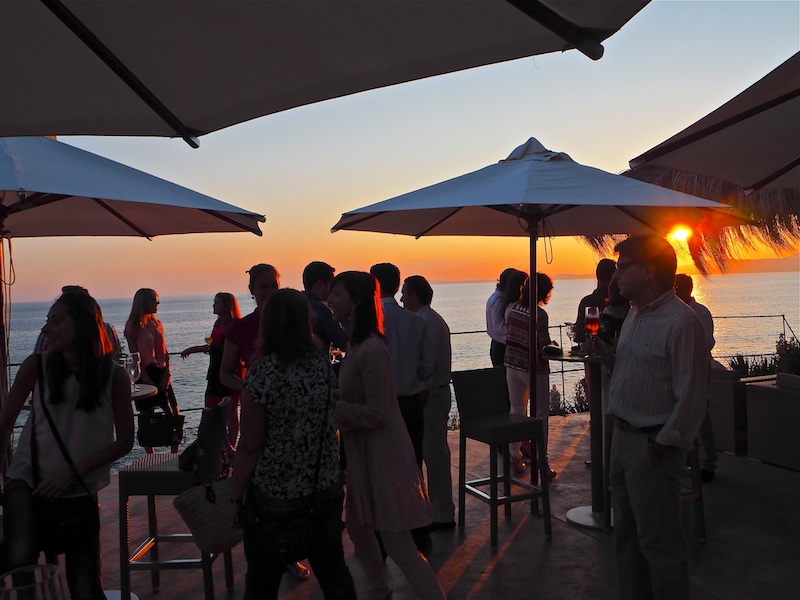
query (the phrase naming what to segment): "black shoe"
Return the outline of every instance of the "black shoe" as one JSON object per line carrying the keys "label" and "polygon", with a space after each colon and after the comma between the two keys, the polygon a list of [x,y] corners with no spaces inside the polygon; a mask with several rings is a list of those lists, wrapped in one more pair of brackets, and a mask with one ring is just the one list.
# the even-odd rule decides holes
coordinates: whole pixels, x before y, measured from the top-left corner
{"label": "black shoe", "polygon": [[413,540],[418,550],[423,554],[432,547],[432,541],[430,536],[428,526],[411,530]]}
{"label": "black shoe", "polygon": [[708,483],[714,480],[715,476],[715,471],[708,469],[701,469],[701,482]]}
{"label": "black shoe", "polygon": [[455,529],[457,523],[453,520],[454,521],[436,522],[437,521],[432,522],[428,528],[430,532]]}

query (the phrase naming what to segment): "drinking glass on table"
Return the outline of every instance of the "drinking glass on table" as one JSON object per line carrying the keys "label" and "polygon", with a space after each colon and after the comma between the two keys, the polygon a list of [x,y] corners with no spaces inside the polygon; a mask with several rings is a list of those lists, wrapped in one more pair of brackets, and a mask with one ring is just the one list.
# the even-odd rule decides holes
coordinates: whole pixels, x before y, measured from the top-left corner
{"label": "drinking glass on table", "polygon": [[132,392],[138,391],[139,387],[134,384],[141,377],[141,358],[139,352],[135,352],[125,356],[125,368],[130,379]]}

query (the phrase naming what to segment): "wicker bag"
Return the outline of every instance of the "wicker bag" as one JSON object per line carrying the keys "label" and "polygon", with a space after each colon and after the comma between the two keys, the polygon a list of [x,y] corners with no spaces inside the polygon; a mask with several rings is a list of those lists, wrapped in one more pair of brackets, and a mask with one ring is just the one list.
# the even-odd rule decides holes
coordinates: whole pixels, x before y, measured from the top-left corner
{"label": "wicker bag", "polygon": [[173,504],[193,535],[193,540],[201,551],[205,553],[218,554],[229,550],[242,541],[242,528],[232,528],[228,522],[230,505],[227,500],[230,495],[231,478],[226,478],[207,486],[202,485],[193,487],[183,492],[174,499]]}

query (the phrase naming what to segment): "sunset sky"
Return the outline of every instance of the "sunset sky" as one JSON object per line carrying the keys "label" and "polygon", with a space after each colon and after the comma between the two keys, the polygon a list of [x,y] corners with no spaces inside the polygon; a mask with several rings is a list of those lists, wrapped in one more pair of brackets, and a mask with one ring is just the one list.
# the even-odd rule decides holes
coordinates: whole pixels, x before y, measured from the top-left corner
{"label": "sunset sky", "polygon": [[[528,240],[499,238],[414,238],[357,232],[329,233],[341,213],[472,171],[502,159],[532,135],[550,149],[568,153],[575,161],[617,173],[626,169],[628,161],[704,116],[782,63],[800,48],[800,2],[659,1],[655,0],[605,43],[605,57],[595,62],[574,51],[519,60],[395,86],[286,111],[202,137],[196,151],[178,139],[62,137],[58,139],[266,216],[262,237],[242,233],[156,237],[153,241],[133,238],[42,238],[13,240],[14,301],[53,299],[64,284],[82,284],[98,298],[129,297],[140,287],[153,287],[162,295],[246,291],[246,268],[257,262],[270,262],[279,268],[285,286],[299,287],[301,268],[311,260],[325,260],[339,270],[365,269],[378,260],[396,262],[405,276],[416,272],[435,280],[494,279],[506,265],[528,270]],[[590,274],[598,257],[572,238],[558,238],[539,243],[539,269],[552,274]]]}

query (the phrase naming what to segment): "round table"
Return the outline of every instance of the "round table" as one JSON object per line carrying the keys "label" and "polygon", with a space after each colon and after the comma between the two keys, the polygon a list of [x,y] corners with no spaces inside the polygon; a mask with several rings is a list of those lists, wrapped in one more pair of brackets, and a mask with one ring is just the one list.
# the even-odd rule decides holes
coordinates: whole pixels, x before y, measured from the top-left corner
{"label": "round table", "polygon": [[156,395],[158,391],[157,387],[153,385],[139,383],[135,385],[135,389],[133,390],[131,396],[132,400],[148,398],[152,397]]}

